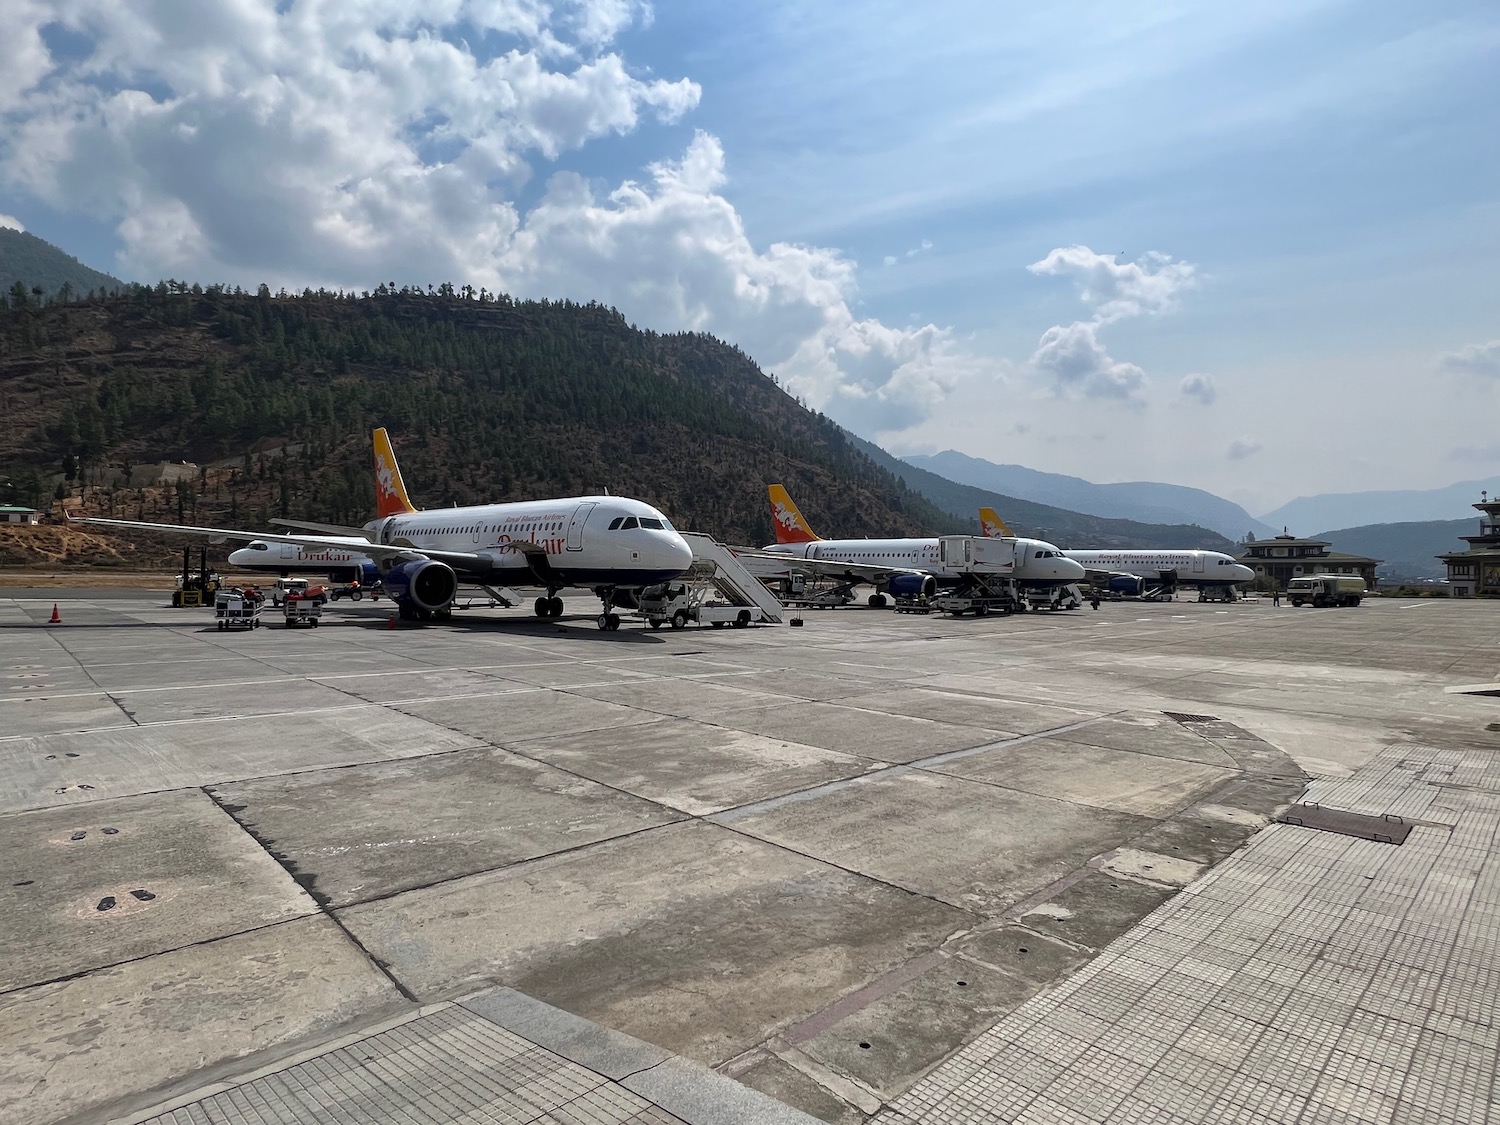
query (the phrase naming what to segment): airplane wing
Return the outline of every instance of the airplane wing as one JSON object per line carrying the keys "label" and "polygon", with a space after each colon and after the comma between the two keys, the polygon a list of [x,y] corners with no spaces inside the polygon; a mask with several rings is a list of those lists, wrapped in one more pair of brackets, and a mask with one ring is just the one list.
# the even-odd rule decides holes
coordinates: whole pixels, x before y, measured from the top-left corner
{"label": "airplane wing", "polygon": [[[913,567],[896,567],[822,559],[810,559],[764,552],[736,552],[736,558],[742,561],[749,560],[753,563],[751,572],[770,576],[773,569],[775,577],[782,577],[793,570],[842,580],[851,583],[880,583],[897,576],[909,574],[925,574],[929,572]],[[767,567],[767,564],[776,564],[774,568]]]}
{"label": "airplane wing", "polygon": [[346,535],[369,539],[362,528],[289,519],[278,517],[274,517],[269,520],[270,524],[301,531],[339,535]]}
{"label": "airplane wing", "polygon": [[[467,552],[441,551],[419,548],[409,543],[377,544],[361,536],[343,535],[283,534],[181,525],[170,525],[95,517],[69,518],[69,522],[162,533],[191,535],[206,538],[215,544],[228,541],[282,543],[318,550],[338,548],[361,554],[378,561],[395,562],[428,559],[443,562],[460,572],[487,575],[494,567],[493,555]],[[523,555],[528,553],[518,545]]]}

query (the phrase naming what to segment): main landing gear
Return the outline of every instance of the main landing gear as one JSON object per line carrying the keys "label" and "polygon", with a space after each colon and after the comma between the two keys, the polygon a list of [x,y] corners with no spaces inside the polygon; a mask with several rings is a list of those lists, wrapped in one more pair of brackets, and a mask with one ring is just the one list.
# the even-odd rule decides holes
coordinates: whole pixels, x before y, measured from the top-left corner
{"label": "main landing gear", "polygon": [[560,617],[563,612],[563,600],[555,594],[537,598],[534,607],[535,615],[540,618],[553,618]]}
{"label": "main landing gear", "polygon": [[615,593],[614,588],[600,587],[595,592],[601,599],[603,610],[597,619],[598,626],[601,631],[618,631],[621,619],[618,613],[613,612],[613,605]]}

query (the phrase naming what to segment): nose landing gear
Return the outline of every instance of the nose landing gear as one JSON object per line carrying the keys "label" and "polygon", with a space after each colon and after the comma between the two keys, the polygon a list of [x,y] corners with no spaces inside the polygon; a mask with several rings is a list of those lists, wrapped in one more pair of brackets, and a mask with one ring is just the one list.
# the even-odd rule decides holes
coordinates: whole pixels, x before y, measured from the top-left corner
{"label": "nose landing gear", "polygon": [[602,611],[597,620],[598,626],[601,631],[618,631],[620,624],[620,615],[613,611],[615,594],[615,590],[611,587],[600,587],[595,590],[596,595],[602,600]]}

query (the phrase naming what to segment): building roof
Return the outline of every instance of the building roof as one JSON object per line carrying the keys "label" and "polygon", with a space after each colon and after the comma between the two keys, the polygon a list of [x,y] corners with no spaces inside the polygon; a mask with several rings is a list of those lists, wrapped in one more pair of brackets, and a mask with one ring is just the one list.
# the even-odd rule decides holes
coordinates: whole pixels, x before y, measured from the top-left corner
{"label": "building roof", "polygon": [[23,506],[11,505],[0,505],[0,513],[7,514],[41,514],[38,509]]}
{"label": "building roof", "polygon": [[1336,551],[1328,551],[1315,555],[1280,557],[1254,556],[1247,553],[1239,556],[1239,561],[1246,562],[1290,564],[1297,563],[1323,563],[1332,562],[1348,564],[1366,564],[1377,565],[1385,560]]}

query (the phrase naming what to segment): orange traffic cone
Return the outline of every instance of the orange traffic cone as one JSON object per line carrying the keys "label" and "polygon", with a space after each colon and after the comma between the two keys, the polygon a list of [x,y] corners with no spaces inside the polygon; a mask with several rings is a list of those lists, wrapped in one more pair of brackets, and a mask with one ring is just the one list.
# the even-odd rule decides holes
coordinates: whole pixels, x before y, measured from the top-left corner
{"label": "orange traffic cone", "polygon": [[58,604],[55,602],[48,624],[56,624],[61,623],[61,619],[59,611]]}
{"label": "orange traffic cone", "polygon": [[388,618],[386,628],[388,631],[397,629],[397,616],[393,612]]}

